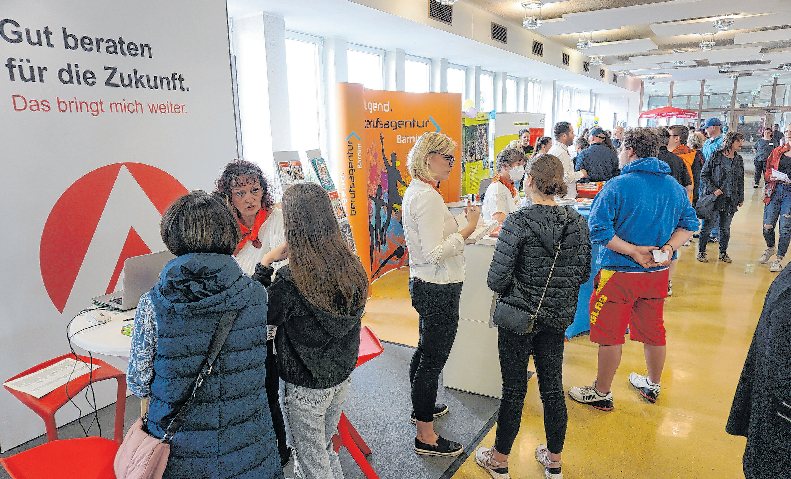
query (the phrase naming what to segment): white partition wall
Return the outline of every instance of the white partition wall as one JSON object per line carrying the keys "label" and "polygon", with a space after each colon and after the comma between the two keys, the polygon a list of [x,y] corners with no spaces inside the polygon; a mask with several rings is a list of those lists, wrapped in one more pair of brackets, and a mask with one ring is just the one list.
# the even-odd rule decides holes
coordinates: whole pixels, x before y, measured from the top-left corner
{"label": "white partition wall", "polygon": [[[190,189],[210,189],[222,165],[237,156],[225,1],[137,0],[131,5],[97,0],[4,2],[0,21],[0,57],[6,68],[0,68],[0,142],[4,147],[3,159],[0,249],[0,379],[5,379],[46,360],[69,352],[65,329],[71,317],[117,283],[118,261],[127,253],[163,249],[159,234],[160,215],[174,198]],[[6,450],[45,432],[42,420],[4,390],[0,390],[0,448]],[[114,399],[114,388],[98,388],[100,407]],[[76,417],[76,409],[67,409],[57,415],[60,424]]]}

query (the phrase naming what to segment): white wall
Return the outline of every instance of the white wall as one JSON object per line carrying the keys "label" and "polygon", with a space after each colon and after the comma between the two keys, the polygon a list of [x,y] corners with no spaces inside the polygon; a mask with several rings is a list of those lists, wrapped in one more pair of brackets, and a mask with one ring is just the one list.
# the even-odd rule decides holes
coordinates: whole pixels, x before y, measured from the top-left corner
{"label": "white wall", "polygon": [[[151,201],[162,189],[144,178],[134,177],[126,167],[117,168],[118,174],[99,178],[107,169],[94,173],[90,187],[68,200],[64,193],[83,176],[99,168],[122,162],[144,163],[176,178],[186,189],[211,189],[221,167],[236,155],[226,10],[224,2],[176,0],[166,1],[138,0],[132,5],[96,0],[39,0],[35,2],[4,2],[2,18],[12,19],[33,32],[49,27],[52,46],[31,46],[24,40],[15,44],[0,38],[1,57],[42,67],[43,82],[22,82],[16,70],[13,82],[7,68],[0,68],[0,144],[6,145],[0,187],[5,199],[0,206],[3,227],[0,232],[0,379],[4,380],[45,360],[67,353],[66,325],[75,313],[90,305],[90,299],[105,292],[130,228],[134,229],[152,251],[163,249],[158,230],[160,214]],[[5,450],[45,432],[42,420],[4,390],[0,394],[0,449]],[[105,85],[109,66],[128,73],[182,77],[176,90],[148,89],[139,82],[128,89]],[[150,45],[151,58],[107,53],[108,39]],[[96,84],[63,84],[58,78],[58,70],[69,65],[96,73]],[[84,251],[62,231],[42,243],[45,225],[56,204],[60,206],[58,225],[67,225],[75,238],[84,240]],[[76,98],[103,107],[105,112],[60,112],[58,106],[65,107]],[[59,273],[46,289],[39,258],[58,250],[59,254],[47,265]],[[92,45],[92,51],[66,49],[61,28]],[[184,113],[152,114],[148,105],[169,102],[183,106]],[[120,113],[110,110],[110,102],[137,102],[142,108],[142,113]],[[100,406],[114,399],[114,386],[100,388]],[[52,298],[53,288],[66,293],[61,313]],[[29,108],[15,112],[12,95],[24,96]],[[47,101],[50,111],[30,111],[31,100]],[[57,418],[61,424],[77,415],[69,405]],[[79,268],[75,278],[68,278],[69,263]],[[102,38],[102,52],[95,51],[96,37]],[[11,36],[12,25],[5,25],[4,33]],[[17,109],[23,104],[17,96]]]}

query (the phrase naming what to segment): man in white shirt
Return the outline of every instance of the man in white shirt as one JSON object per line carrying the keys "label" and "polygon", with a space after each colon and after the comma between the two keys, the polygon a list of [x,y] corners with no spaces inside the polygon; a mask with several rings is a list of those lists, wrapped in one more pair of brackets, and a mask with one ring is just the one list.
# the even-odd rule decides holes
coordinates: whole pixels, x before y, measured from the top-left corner
{"label": "man in white shirt", "polygon": [[554,140],[553,145],[547,153],[559,158],[564,168],[564,181],[568,187],[567,198],[576,198],[576,182],[588,176],[587,171],[583,169],[579,171],[575,171],[575,165],[568,151],[568,147],[572,145],[574,140],[575,134],[569,122],[562,121],[555,124],[554,129]]}

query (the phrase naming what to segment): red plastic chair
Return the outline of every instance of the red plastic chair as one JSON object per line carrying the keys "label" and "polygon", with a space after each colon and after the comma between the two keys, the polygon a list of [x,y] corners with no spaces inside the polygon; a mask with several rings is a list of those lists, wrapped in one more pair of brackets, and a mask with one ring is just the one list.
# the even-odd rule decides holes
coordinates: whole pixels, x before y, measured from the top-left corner
{"label": "red plastic chair", "polygon": [[[1,458],[0,463],[13,479],[53,478],[68,479],[114,479],[113,462],[117,450],[123,439],[123,432],[126,397],[126,376],[123,372],[101,360],[68,354],[40,364],[9,379],[10,380],[20,378],[68,358],[75,358],[100,367],[91,373],[74,378],[68,383],[40,398],[5,387],[9,392],[39,415],[45,422],[48,442],[44,444],[7,458]],[[118,384],[115,422],[114,441],[98,437],[58,440],[57,428],[54,417],[56,411],[90,384],[115,377]]]}
{"label": "red plastic chair", "polygon": [[[334,451],[337,453],[341,447],[346,447],[349,452],[362,471],[368,479],[380,479],[366,458],[372,452],[354,427],[343,412],[338,425],[338,434],[335,434],[332,439]],[[363,326],[360,332],[360,346],[359,346],[357,367],[374,358],[383,352],[383,348],[379,340],[369,327]]]}

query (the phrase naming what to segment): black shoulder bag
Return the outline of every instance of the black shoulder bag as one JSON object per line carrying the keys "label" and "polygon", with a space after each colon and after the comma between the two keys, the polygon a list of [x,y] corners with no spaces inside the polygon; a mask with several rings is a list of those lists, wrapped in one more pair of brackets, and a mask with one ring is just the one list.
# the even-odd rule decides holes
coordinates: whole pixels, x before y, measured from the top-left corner
{"label": "black shoulder bag", "polygon": [[541,307],[547,291],[561,247],[565,238],[565,233],[570,219],[566,210],[567,215],[561,232],[560,239],[547,280],[535,313],[531,316],[525,311],[515,306],[502,301],[503,298],[498,298],[496,304],[492,320],[497,326],[504,327],[518,334],[527,334],[533,331],[538,313]]}

